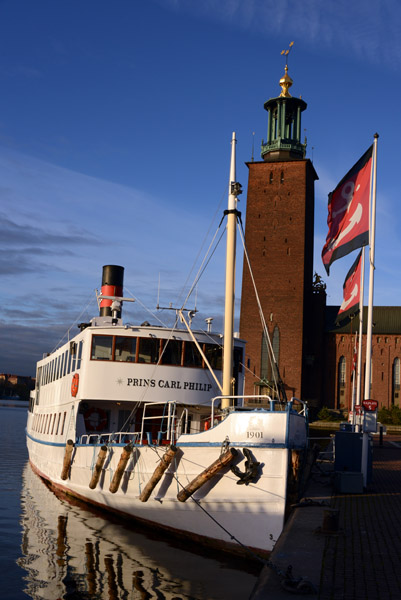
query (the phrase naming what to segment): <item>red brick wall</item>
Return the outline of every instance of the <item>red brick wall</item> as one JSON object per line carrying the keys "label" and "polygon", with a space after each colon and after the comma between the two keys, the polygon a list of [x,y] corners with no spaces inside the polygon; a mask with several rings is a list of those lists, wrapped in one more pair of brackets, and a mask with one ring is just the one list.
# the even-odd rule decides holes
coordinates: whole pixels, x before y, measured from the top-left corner
{"label": "red brick wall", "polygon": [[[323,405],[335,408],[348,408],[351,404],[351,382],[350,373],[354,343],[354,335],[330,333],[326,335],[325,354],[326,369],[325,374],[325,389]],[[400,392],[398,398],[393,398],[393,364],[395,358],[401,358],[401,335],[383,335],[376,332],[372,338],[372,378],[371,397],[379,402],[379,407],[385,407],[390,408],[393,402],[401,407]],[[338,379],[338,365],[341,356],[345,356],[347,363],[345,392],[343,396],[339,396]],[[364,379],[366,352],[365,336],[363,336],[362,359],[362,400],[364,397]]]}
{"label": "red brick wall", "polygon": [[[306,311],[305,306],[310,306],[310,300],[313,270],[314,179],[318,178],[309,160],[249,163],[249,174],[246,219],[246,241],[252,267],[266,322],[271,335],[276,324],[280,332],[280,343],[279,368],[290,395],[302,396],[302,371],[304,343],[304,330],[310,326],[310,310]],[[247,266],[244,260],[241,307],[240,335],[247,341],[246,354],[251,372],[255,373],[255,377],[246,371],[246,394],[254,394],[254,383],[260,376],[260,364],[262,327]]]}

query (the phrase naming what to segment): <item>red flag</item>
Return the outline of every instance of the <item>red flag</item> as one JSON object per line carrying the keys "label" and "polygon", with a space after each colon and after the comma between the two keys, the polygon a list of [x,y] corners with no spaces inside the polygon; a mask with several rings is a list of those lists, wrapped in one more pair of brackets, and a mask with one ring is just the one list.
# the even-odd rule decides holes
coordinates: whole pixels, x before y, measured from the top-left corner
{"label": "red flag", "polygon": [[336,318],[336,323],[338,323],[351,315],[359,312],[360,293],[361,278],[362,272],[361,266],[362,262],[361,258],[362,256],[362,250],[361,250],[346,276],[343,286],[343,300]]}
{"label": "red flag", "polygon": [[328,223],[329,229],[322,253],[322,260],[328,274],[330,266],[334,261],[346,255],[355,249],[369,244],[369,202],[371,182],[371,172],[373,144],[346,175],[337,186],[334,191],[329,194],[328,211]]}

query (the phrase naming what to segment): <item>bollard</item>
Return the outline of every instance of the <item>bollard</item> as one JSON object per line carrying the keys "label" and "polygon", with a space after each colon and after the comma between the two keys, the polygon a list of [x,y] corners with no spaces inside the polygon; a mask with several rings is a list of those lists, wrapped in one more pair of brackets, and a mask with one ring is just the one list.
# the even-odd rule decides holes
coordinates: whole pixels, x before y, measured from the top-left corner
{"label": "bollard", "polygon": [[107,454],[107,446],[103,445],[100,450],[98,456],[97,462],[96,462],[91,480],[89,484],[89,489],[95,489],[97,485],[101,475],[102,470]]}
{"label": "bollard", "polygon": [[140,495],[139,498],[141,502],[146,502],[149,498],[153,490],[157,484],[172,461],[177,451],[177,449],[174,445],[170,445],[166,452],[162,457],[160,463],[156,468],[153,474]]}

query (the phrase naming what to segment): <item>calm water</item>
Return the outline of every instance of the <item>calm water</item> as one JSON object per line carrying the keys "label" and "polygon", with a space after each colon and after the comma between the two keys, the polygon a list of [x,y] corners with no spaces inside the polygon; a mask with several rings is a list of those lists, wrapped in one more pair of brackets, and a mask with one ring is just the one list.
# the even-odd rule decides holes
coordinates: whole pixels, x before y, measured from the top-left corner
{"label": "calm water", "polygon": [[245,563],[196,554],[166,539],[152,538],[148,532],[127,527],[120,521],[108,519],[103,515],[57,497],[47,487],[32,471],[28,463],[24,432],[26,417],[26,407],[5,407],[0,404],[0,479],[3,487],[0,496],[0,572],[4,574],[1,583],[1,596],[9,600],[27,598],[55,600],[60,599],[92,599],[223,600],[244,600],[248,598],[256,581],[257,570],[251,573]]}

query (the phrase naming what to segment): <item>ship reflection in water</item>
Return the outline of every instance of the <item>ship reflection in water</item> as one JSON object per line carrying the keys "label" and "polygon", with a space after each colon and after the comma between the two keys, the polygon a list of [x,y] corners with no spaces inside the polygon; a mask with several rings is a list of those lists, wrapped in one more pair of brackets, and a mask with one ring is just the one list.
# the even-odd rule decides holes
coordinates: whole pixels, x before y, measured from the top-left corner
{"label": "ship reflection in water", "polygon": [[23,472],[22,511],[22,556],[18,563],[26,572],[24,592],[30,597],[38,600],[77,599],[107,599],[210,600],[243,599],[248,597],[256,581],[257,568],[253,573],[242,570],[243,564],[198,555],[159,539],[150,539],[149,535],[126,527],[122,521],[109,520],[103,515],[85,508],[80,504],[56,496],[31,469],[28,462]]}

